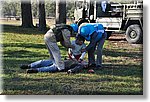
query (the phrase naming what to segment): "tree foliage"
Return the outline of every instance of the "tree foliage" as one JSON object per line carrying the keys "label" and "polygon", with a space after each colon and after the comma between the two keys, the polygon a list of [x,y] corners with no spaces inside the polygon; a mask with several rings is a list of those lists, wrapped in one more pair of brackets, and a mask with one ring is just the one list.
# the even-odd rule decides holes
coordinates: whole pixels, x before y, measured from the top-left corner
{"label": "tree foliage", "polygon": [[45,7],[46,17],[54,17],[55,16],[56,6],[55,7],[56,3],[54,0],[45,0]]}
{"label": "tree foliage", "polygon": [[0,3],[2,4],[2,8],[0,12],[2,13],[4,17],[7,16],[20,16],[21,14],[21,5],[20,7],[21,3],[22,2],[14,1],[1,1]]}
{"label": "tree foliage", "polygon": [[75,6],[74,5],[74,1],[72,0],[71,1],[67,0],[66,7],[66,11],[68,19],[69,18],[73,18],[74,16],[74,12]]}
{"label": "tree foliage", "polygon": [[34,18],[38,18],[39,15],[38,10],[38,2],[36,1],[32,2],[31,1],[32,13],[32,14]]}
{"label": "tree foliage", "polygon": [[[5,0],[7,1],[1,1],[3,7],[2,8],[1,12],[5,17],[5,15],[12,16],[20,16],[21,18],[21,1],[19,0],[11,1]],[[46,18],[49,17],[55,17],[56,5],[56,1],[54,0],[45,0],[45,10]],[[67,17],[71,18],[73,17],[74,7],[74,3],[73,1],[65,0],[67,1],[66,4],[66,9]],[[32,14],[34,18],[38,18],[39,16],[38,1],[39,0],[31,0]]]}

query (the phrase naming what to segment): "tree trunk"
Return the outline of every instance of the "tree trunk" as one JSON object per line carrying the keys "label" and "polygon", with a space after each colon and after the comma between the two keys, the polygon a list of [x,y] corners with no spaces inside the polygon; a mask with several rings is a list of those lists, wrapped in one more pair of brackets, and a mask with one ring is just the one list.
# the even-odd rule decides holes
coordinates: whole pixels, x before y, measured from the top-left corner
{"label": "tree trunk", "polygon": [[21,0],[21,9],[22,13],[21,11],[22,15],[22,27],[29,28],[35,27],[33,25],[32,15],[31,8],[31,0],[25,0],[27,1]]}
{"label": "tree trunk", "polygon": [[39,30],[41,31],[45,31],[46,29],[46,25],[45,12],[45,4],[44,0],[39,0]]}
{"label": "tree trunk", "polygon": [[66,24],[66,0],[61,0],[63,1],[59,0],[56,0],[56,24],[58,24],[62,23]]}

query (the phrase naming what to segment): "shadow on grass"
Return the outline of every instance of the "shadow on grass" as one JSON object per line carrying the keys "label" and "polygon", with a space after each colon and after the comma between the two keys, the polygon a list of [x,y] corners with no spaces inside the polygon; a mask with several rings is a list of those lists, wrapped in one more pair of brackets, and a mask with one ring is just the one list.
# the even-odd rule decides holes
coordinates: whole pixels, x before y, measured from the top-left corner
{"label": "shadow on grass", "polygon": [[[25,73],[25,70],[23,70],[19,69],[18,65],[21,63],[26,62],[24,63],[29,63],[33,62],[36,58],[32,59],[33,60],[23,59],[17,59],[13,57],[13,59],[8,59],[4,60],[4,64],[8,64],[3,66],[5,67],[4,72],[4,73],[10,77],[8,77],[4,78],[4,91],[2,94],[28,94],[28,95],[35,94],[41,95],[43,94],[47,95],[50,94],[54,95],[56,94],[69,95],[73,94],[74,95],[78,94],[79,95],[94,95],[98,94],[105,95],[117,95],[121,94],[125,95],[125,94],[129,95],[131,94],[133,95],[142,94],[142,91],[139,91],[127,90],[124,92],[116,92],[112,91],[113,87],[104,86],[97,89],[97,84],[99,85],[98,83],[112,82],[114,81],[118,82],[137,83],[141,83],[142,85],[142,82],[130,79],[123,79],[120,77],[126,77],[126,76],[131,78],[134,77],[142,77],[143,70],[142,69],[142,65],[126,65],[108,64],[104,64],[104,69],[95,71],[97,75],[104,76],[108,76],[106,75],[112,76],[111,78],[107,77],[103,78],[90,79],[86,80],[81,76],[76,79],[72,79],[72,77],[66,79],[66,78],[63,73],[63,75],[61,78],[60,76],[56,77],[55,75],[51,77],[50,78],[51,74],[48,73],[44,74],[42,73],[38,75],[34,74],[30,75]],[[119,75],[120,79],[115,79],[116,75],[118,77]],[[93,85],[94,84],[96,84],[93,89],[89,88],[94,86]],[[119,88],[123,88],[123,84],[122,86],[119,86]],[[83,74],[89,74],[87,72]],[[17,75],[21,73],[21,76]],[[87,86],[84,84],[89,84]],[[90,84],[88,83],[94,83]],[[85,85],[85,87],[82,86]]]}
{"label": "shadow on grass", "polygon": [[143,53],[141,52],[124,52],[126,51],[122,52],[117,52],[106,49],[103,50],[103,55],[107,56],[116,57],[120,57],[118,56],[123,57],[127,57],[138,58],[142,58],[143,57]]}
{"label": "shadow on grass", "polygon": [[129,65],[115,64],[106,64],[102,65],[105,67],[101,70],[102,72],[103,73],[104,73],[108,75],[119,76],[125,77],[128,76],[137,77],[141,77],[142,79],[143,73],[143,66],[141,62],[141,65]]}
{"label": "shadow on grass", "polygon": [[[41,75],[41,77],[34,77],[35,73],[34,75],[30,75],[30,77],[32,76],[33,78],[29,78],[29,75],[25,74],[24,73],[23,77],[15,76],[11,78],[5,78],[4,81],[4,93],[2,94],[35,94],[44,95],[49,94],[56,95],[60,94],[65,95],[72,95],[70,94],[77,95],[98,95],[117,95],[121,94],[123,95],[128,94],[126,95],[135,94],[142,94],[142,90],[140,91],[133,90],[128,90],[117,92],[114,91],[113,86],[105,85],[107,86],[96,86],[101,84],[97,81],[91,81],[91,79],[86,81],[81,81],[82,78],[78,78],[78,80],[74,80],[68,82],[68,79],[65,79],[65,77],[60,78],[50,77],[52,78],[43,77],[43,79]],[[125,79],[121,80],[116,79],[118,80],[114,80],[112,81],[123,82],[121,81],[132,83],[137,83],[132,80],[127,81],[129,80],[128,79],[124,80]],[[123,89],[124,85],[120,85],[122,86],[118,86],[117,88]],[[111,81],[105,81],[105,83],[108,82],[108,83]],[[89,84],[92,82],[94,84]],[[86,83],[88,85],[85,85]],[[114,88],[116,88],[115,85]],[[48,73],[47,75],[49,76]],[[85,86],[83,87],[84,84]],[[101,83],[103,83],[102,81]],[[92,86],[92,90],[91,88]],[[130,89],[130,87],[128,88]]]}
{"label": "shadow on grass", "polygon": [[47,49],[45,45],[46,44],[40,44],[26,43],[5,43],[4,42],[3,47],[19,47],[28,48],[32,48],[43,49]]}
{"label": "shadow on grass", "polygon": [[[3,52],[3,57],[20,58],[29,57],[31,58],[38,57],[44,57],[49,56],[49,54],[45,45],[43,44],[34,44],[30,43],[32,44],[17,43],[10,43],[8,44],[3,44],[3,47],[22,47],[25,49],[21,50],[23,49],[13,50],[8,50]],[[46,55],[39,53],[41,52],[27,51],[26,48],[36,48],[36,50],[40,49],[39,50],[43,49],[48,52],[45,54]],[[62,53],[62,57],[67,55],[67,48],[63,47],[64,46],[59,46],[60,50],[61,48]]]}
{"label": "shadow on grass", "polygon": [[24,28],[20,26],[10,25],[2,24],[3,32],[5,33],[9,33],[22,34],[33,34],[37,35],[40,34],[45,34],[47,30],[45,31],[39,31],[38,28]]}
{"label": "shadow on grass", "polygon": [[28,51],[24,50],[21,50],[17,51],[6,51],[3,53],[5,58],[6,57],[14,58],[12,57],[17,58],[23,58],[27,57],[31,58],[38,57],[45,57],[48,55],[44,54],[46,55],[42,54],[41,54],[37,52]]}

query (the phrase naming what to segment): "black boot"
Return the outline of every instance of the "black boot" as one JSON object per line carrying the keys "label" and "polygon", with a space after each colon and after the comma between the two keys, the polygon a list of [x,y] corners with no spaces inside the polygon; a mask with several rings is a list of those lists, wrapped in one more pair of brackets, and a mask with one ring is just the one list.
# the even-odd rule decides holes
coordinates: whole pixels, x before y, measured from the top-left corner
{"label": "black boot", "polygon": [[19,67],[22,69],[30,69],[31,67],[31,66],[27,64],[24,64]]}
{"label": "black boot", "polygon": [[79,64],[77,65],[73,68],[68,70],[67,73],[70,74],[82,72],[80,71],[85,67],[83,65]]}
{"label": "black boot", "polygon": [[38,73],[38,70],[36,69],[29,69],[25,72],[28,73]]}
{"label": "black boot", "polygon": [[96,66],[96,64],[89,64],[88,67],[90,69],[94,69]]}
{"label": "black boot", "polygon": [[100,65],[98,65],[93,69],[97,70],[101,70],[102,68],[102,66]]}

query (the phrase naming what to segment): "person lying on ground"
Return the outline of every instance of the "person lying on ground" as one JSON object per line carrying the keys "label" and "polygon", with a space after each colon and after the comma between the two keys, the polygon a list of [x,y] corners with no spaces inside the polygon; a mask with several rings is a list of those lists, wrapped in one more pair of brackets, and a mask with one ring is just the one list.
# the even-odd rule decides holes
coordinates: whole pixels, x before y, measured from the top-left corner
{"label": "person lying on ground", "polygon": [[[55,72],[59,72],[58,68],[56,67],[54,62],[51,60],[41,60],[34,62],[30,64],[23,65],[22,64],[20,68],[23,69],[27,69],[26,72],[27,73],[32,73],[45,72],[49,72],[53,73]],[[68,71],[68,73],[75,73],[80,71],[84,68],[86,68],[87,64],[86,62],[82,61],[82,63],[80,63],[76,60],[70,59],[66,59],[68,60],[64,60],[65,68],[64,70],[61,70],[61,72],[64,71]],[[74,70],[71,72],[67,70],[69,70],[72,69]]]}

